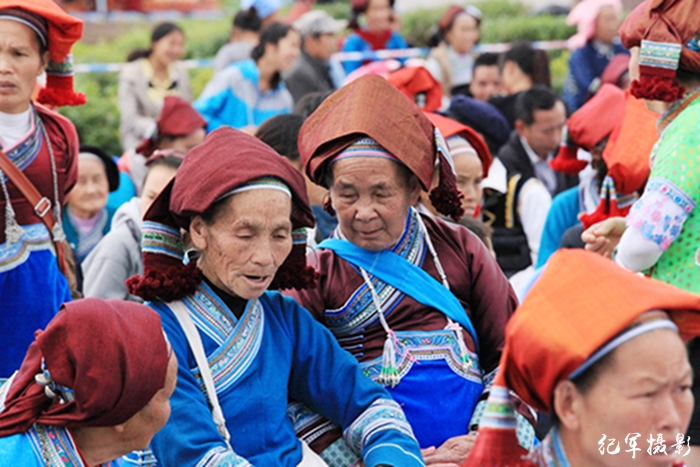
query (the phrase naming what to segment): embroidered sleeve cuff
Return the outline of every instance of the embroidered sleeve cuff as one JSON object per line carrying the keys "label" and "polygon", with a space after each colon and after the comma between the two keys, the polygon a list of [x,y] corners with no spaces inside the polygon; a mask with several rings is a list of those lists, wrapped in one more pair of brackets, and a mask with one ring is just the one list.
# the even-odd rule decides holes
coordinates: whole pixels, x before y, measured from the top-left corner
{"label": "embroidered sleeve cuff", "polygon": [[206,453],[206,455],[197,463],[196,467],[252,467],[250,463],[230,450],[220,446],[213,449]]}
{"label": "embroidered sleeve cuff", "polygon": [[692,199],[669,180],[655,176],[649,180],[643,196],[634,204],[627,218],[627,225],[637,228],[643,236],[653,241],[665,252],[681,231],[684,223],[696,205]]}
{"label": "embroidered sleeve cuff", "polygon": [[388,466],[397,467],[422,467],[425,465],[419,451],[399,444],[377,444],[368,449],[364,456],[364,462],[366,467]]}

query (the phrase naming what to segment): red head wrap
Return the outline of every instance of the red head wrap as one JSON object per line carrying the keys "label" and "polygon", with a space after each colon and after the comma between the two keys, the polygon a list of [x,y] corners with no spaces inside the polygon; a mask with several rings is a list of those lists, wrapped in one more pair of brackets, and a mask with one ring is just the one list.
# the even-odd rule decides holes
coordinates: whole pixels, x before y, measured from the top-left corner
{"label": "red head wrap", "polygon": [[681,335],[685,340],[700,334],[700,296],[682,290],[623,269],[607,258],[581,250],[561,250],[552,256],[545,270],[507,324],[505,342],[492,392],[489,401],[475,445],[463,466],[534,466],[533,462],[524,460],[525,450],[519,446],[515,432],[515,417],[508,399],[508,389],[513,390],[524,402],[541,411],[550,412],[554,389],[559,382],[566,379],[600,348],[637,320],[645,312],[657,310],[666,311],[679,329]]}
{"label": "red head wrap", "polygon": [[199,113],[194,109],[190,103],[176,96],[165,96],[164,103],[159,118],[156,122],[156,130],[155,134],[148,138],[144,139],[140,146],[136,148],[136,152],[147,158],[157,149],[159,136],[164,135],[179,137],[188,135],[200,128],[206,127],[207,123]]}
{"label": "red head wrap", "polygon": [[640,78],[632,83],[631,91],[634,96],[639,98],[672,102],[680,99],[684,92],[675,79],[677,69],[681,68],[694,73],[700,73],[700,13],[700,0],[646,0],[635,8],[623,23],[620,29],[620,35],[623,45],[629,49],[641,45],[639,64]]}
{"label": "red head wrap", "polygon": [[426,116],[447,140],[452,136],[460,136],[467,140],[476,152],[482,164],[484,179],[487,175],[492,162],[492,156],[485,141],[475,130],[452,119],[433,113],[425,112]]}
{"label": "red head wrap", "polygon": [[450,5],[443,15],[441,17],[438,23],[438,28],[443,35],[448,32],[458,15],[465,14],[472,16],[476,21],[478,26],[480,25],[482,18],[482,13],[478,8],[472,5],[469,5],[465,7],[456,5]]}
{"label": "red head wrap", "polygon": [[407,67],[403,67],[391,73],[387,78],[389,82],[395,86],[398,90],[418,104],[417,99],[419,94],[424,94],[424,101],[421,105],[421,109],[427,112],[434,112],[440,109],[442,105],[442,86],[432,75],[427,69],[421,66],[411,66]]}
{"label": "red head wrap", "polygon": [[299,149],[306,173],[313,182],[322,185],[327,161],[361,138],[369,137],[408,167],[411,172],[416,175],[424,190],[430,190],[434,169],[439,159],[440,181],[438,186],[429,193],[433,206],[442,214],[458,220],[462,215],[461,194],[456,186],[456,179],[444,138],[441,134],[414,103],[383,78],[376,76],[364,76],[338,90],[326,99],[302,126],[299,139]]}
{"label": "red head wrap", "polygon": [[237,187],[261,178],[275,178],[286,184],[292,194],[292,222],[294,245],[290,254],[277,272],[271,288],[305,288],[315,285],[315,274],[313,269],[306,266],[306,247],[304,227],[313,227],[314,220],[308,200],[303,177],[287,160],[257,138],[228,127],[223,127],[209,134],[204,142],[189,151],[175,177],[152,203],[144,218],[142,243],[144,266],[144,276],[134,276],[127,281],[130,292],[147,300],[173,301],[192,294],[201,280],[202,274],[194,262],[183,266],[183,250],[180,229],[188,229],[190,221],[194,216],[203,214],[220,199]]}
{"label": "red head wrap", "polygon": [[[164,385],[169,359],[169,351],[163,332],[159,315],[148,307],[130,302],[90,298],[64,304],[61,310],[43,331],[38,331],[17,374],[13,379],[5,401],[5,408],[0,415],[0,437],[26,432],[34,423],[70,427],[99,426],[113,426],[125,422],[142,409]],[[44,387],[36,381],[43,380]]]}
{"label": "red head wrap", "polygon": [[0,15],[4,9],[20,8],[46,20],[48,27],[47,47],[50,55],[50,61],[47,68],[47,85],[39,93],[38,102],[52,106],[79,105],[86,103],[85,95],[73,92],[73,76],[72,59],[70,51],[74,43],[82,37],[83,27],[82,21],[66,13],[52,0],[0,0]]}

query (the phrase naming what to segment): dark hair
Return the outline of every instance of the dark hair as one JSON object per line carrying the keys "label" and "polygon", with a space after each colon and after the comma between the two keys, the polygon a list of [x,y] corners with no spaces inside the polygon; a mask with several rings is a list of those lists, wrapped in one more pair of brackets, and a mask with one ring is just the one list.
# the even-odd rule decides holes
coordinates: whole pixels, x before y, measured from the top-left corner
{"label": "dark hair", "polygon": [[700,73],[694,72],[681,68],[676,71],[676,77],[677,81],[682,84],[686,83],[691,84],[700,83]]}
{"label": "dark hair", "polygon": [[549,110],[553,108],[557,102],[561,100],[554,91],[547,87],[539,85],[521,93],[517,98],[515,104],[515,111],[516,119],[522,121],[527,125],[534,123],[534,112],[537,110]]}
{"label": "dark hair", "polygon": [[481,53],[474,61],[473,70],[480,66],[499,66],[499,55],[494,53]]}
{"label": "dark hair", "polygon": [[184,32],[181,27],[174,23],[167,22],[157,24],[153,30],[152,30],[150,42],[151,46],[147,49],[135,49],[130,52],[127,57],[127,62],[131,62],[143,58],[148,58],[152,52],[152,46],[166,36],[176,31],[182,33],[184,36]]}
{"label": "dark hair", "polygon": [[333,91],[316,91],[307,94],[297,101],[295,105],[292,113],[301,116],[305,119],[309,117],[320,105],[327,97],[331,95]]}
{"label": "dark hair", "polygon": [[[264,56],[267,43],[268,44],[276,45],[289,34],[290,31],[294,31],[294,28],[290,25],[279,23],[272,23],[263,29],[260,35],[260,40],[258,44],[251,52],[251,57],[256,63]],[[277,71],[272,78],[270,85],[271,89],[277,89],[281,81],[281,74]]]}
{"label": "dark hair", "polygon": [[301,127],[306,119],[300,115],[288,114],[273,117],[264,122],[258,129],[255,136],[271,147],[278,153],[291,161],[298,161],[300,157],[297,141]]}
{"label": "dark hair", "polygon": [[464,216],[457,222],[468,229],[478,237],[486,245],[486,241],[491,239],[493,234],[493,228],[489,226],[480,220],[469,216]]}
{"label": "dark hair", "polygon": [[[372,0],[360,0],[356,1],[352,1],[352,10],[348,26],[351,30],[356,30],[360,28],[359,23],[359,16],[367,11],[369,4]],[[390,8],[393,9],[394,7],[395,0],[389,0]]]}
{"label": "dark hair", "polygon": [[262,24],[261,18],[259,16],[255,7],[251,7],[247,10],[242,10],[237,13],[234,17],[233,22],[233,27],[236,28],[247,31],[255,32],[259,32],[261,28]]}
{"label": "dark hair", "polygon": [[147,171],[144,177],[143,182],[144,186],[148,177],[148,176],[154,167],[159,167],[159,166],[171,168],[177,170],[183,162],[183,158],[174,156],[167,156],[165,157],[161,157],[154,160],[147,166]]}
{"label": "dark hair", "polygon": [[549,57],[545,51],[533,49],[530,43],[524,42],[515,42],[510,49],[504,54],[503,62],[512,61],[532,80],[533,85],[543,85],[551,88],[551,78],[549,66]]}

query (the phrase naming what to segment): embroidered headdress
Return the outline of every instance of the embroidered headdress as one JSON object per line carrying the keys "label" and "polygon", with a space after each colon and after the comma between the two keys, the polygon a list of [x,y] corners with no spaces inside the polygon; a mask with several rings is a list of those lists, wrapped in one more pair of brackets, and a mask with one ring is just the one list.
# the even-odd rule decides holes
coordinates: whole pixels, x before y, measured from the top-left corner
{"label": "embroidered headdress", "polygon": [[313,227],[314,222],[307,196],[303,177],[287,160],[255,137],[225,126],[209,134],[204,142],[189,151],[176,175],[153,202],[145,216],[142,231],[142,245],[144,265],[144,275],[131,277],[127,283],[130,292],[147,300],[161,299],[167,302],[179,299],[192,294],[202,279],[202,274],[194,262],[183,265],[184,250],[180,229],[188,229],[190,221],[194,216],[203,214],[216,202],[233,193],[235,189],[264,178],[272,178],[283,184],[291,194],[293,207],[292,212],[293,246],[292,251],[275,275],[271,288],[306,288],[315,285],[315,271],[306,265],[306,227]]}
{"label": "embroidered headdress", "polygon": [[37,99],[39,103],[52,106],[79,105],[86,103],[85,95],[73,92],[73,65],[70,51],[74,43],[82,37],[83,27],[83,22],[65,12],[52,0],[0,0],[0,19],[17,21],[31,28],[37,35],[49,52],[50,58],[46,71],[47,77],[46,87],[41,90]]}
{"label": "embroidered headdress", "polygon": [[700,73],[700,0],[646,0],[635,8],[623,23],[620,29],[620,35],[623,45],[629,49],[641,45],[639,61],[640,78],[632,82],[631,90],[633,95],[639,98],[672,102],[680,99],[685,91],[676,80],[676,73],[679,68],[695,73]]}
{"label": "embroidered headdress", "polygon": [[518,445],[515,430],[515,419],[508,391],[513,391],[526,403],[538,410],[548,413],[552,408],[552,396],[557,383],[576,376],[595,360],[634,336],[624,332],[645,313],[660,310],[668,313],[673,323],[664,318],[637,331],[662,328],[679,329],[682,338],[687,339],[700,334],[700,296],[636,274],[619,267],[611,260],[584,250],[562,250],[553,255],[541,276],[510,320],[506,329],[506,339],[500,362],[499,368],[475,445],[463,466],[499,466],[504,467],[533,466],[532,462],[523,458],[528,453]]}
{"label": "embroidered headdress", "polygon": [[147,158],[158,148],[159,137],[164,135],[178,137],[186,136],[194,132],[200,128],[206,128],[207,123],[205,119],[194,109],[190,103],[176,96],[166,96],[163,105],[160,115],[156,122],[156,127],[150,137],[144,139],[140,145],[136,148],[136,152]]}
{"label": "embroidered headdress", "polygon": [[159,315],[144,305],[123,301],[88,298],[65,304],[44,331],[38,331],[18,372],[12,379],[0,416],[0,438],[27,431],[34,423],[68,427],[101,426],[114,426],[125,422],[142,409],[164,385],[170,354]]}
{"label": "embroidered headdress", "polygon": [[461,194],[456,186],[456,178],[445,141],[441,134],[414,103],[400,92],[385,79],[377,76],[366,76],[356,80],[335,92],[324,101],[302,126],[299,139],[299,149],[306,173],[313,182],[322,185],[329,160],[360,139],[369,137],[404,164],[418,179],[424,190],[429,191],[436,163],[439,159],[440,182],[429,194],[433,206],[442,214],[458,220],[462,215]]}
{"label": "embroidered headdress", "polygon": [[434,112],[440,109],[442,105],[442,99],[443,93],[441,85],[425,67],[419,66],[406,66],[390,73],[386,79],[405,95],[411,99],[423,110],[427,112]]}
{"label": "embroidered headdress", "polygon": [[452,155],[456,153],[451,141],[453,137],[461,137],[469,144],[481,161],[483,169],[483,177],[486,177],[492,162],[492,156],[486,143],[482,137],[473,129],[450,118],[438,114],[425,112],[425,115],[442,134],[446,139]]}

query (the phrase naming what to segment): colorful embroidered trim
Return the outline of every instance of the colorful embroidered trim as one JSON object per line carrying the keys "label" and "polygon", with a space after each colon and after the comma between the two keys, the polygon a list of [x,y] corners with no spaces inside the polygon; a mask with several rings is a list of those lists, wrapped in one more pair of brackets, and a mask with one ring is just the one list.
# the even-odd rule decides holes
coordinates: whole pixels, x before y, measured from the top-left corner
{"label": "colorful embroidered trim", "polygon": [[307,229],[305,228],[301,228],[292,231],[292,237],[293,245],[305,245],[307,240]]}
{"label": "colorful embroidered trim", "polygon": [[64,60],[60,62],[50,61],[46,71],[49,74],[66,77],[73,76],[73,61],[72,54],[68,54]]}
{"label": "colorful embroidered trim", "polygon": [[391,430],[396,430],[409,437],[415,439],[412,429],[399,405],[394,400],[388,399],[377,399],[363,412],[358,416],[344,432],[344,436],[347,443],[354,451],[359,453],[363,452],[363,448],[372,436],[382,431]]}
{"label": "colorful embroidered trim", "polygon": [[640,67],[645,66],[665,70],[664,74],[675,73],[681,56],[682,48],[682,44],[666,43],[642,40],[639,62]]}
{"label": "colorful embroidered trim", "polygon": [[68,430],[64,427],[35,424],[27,433],[31,444],[36,453],[39,453],[39,458],[44,460],[46,467],[84,467],[80,454]]}
{"label": "colorful embroidered trim", "polygon": [[262,177],[239,186],[231,190],[218,198],[217,201],[218,201],[232,195],[248,191],[265,189],[272,190],[276,190],[284,193],[292,199],[292,194],[290,188],[282,180],[272,177]]}
{"label": "colorful embroidered trim", "polygon": [[[14,146],[7,148],[4,151],[10,160],[23,172],[36,158],[40,152],[42,144],[44,140],[43,135],[43,127],[37,124],[37,115],[35,107],[31,105],[30,122],[30,129],[25,137],[14,144]],[[3,173],[2,176],[6,182],[9,180]]]}
{"label": "colorful embroidered trim", "polygon": [[[696,100],[700,98],[700,86],[690,92],[681,100],[673,104],[666,113],[663,114],[659,119],[657,125],[660,134],[676,119],[681,112],[682,112],[691,104]],[[658,140],[652,151],[653,154],[659,143]],[[662,140],[660,136],[659,141]]]}
{"label": "colorful embroidered trim", "polygon": [[287,416],[292,422],[297,437],[308,444],[312,443],[321,436],[337,427],[337,426],[310,409],[304,404],[300,402],[290,402],[287,408]]}
{"label": "colorful embroidered trim", "polygon": [[330,164],[337,162],[338,160],[359,157],[372,157],[388,159],[401,163],[402,162],[373,139],[369,138],[362,138],[345,149],[332,158]]}
{"label": "colorful embroidered trim", "polygon": [[157,222],[149,221],[144,221],[142,227],[142,250],[144,253],[163,254],[179,260],[183,259],[184,252],[181,235],[179,230]]}
{"label": "colorful embroidered trim", "polygon": [[196,464],[196,467],[251,467],[251,465],[248,461],[225,448],[219,446],[207,452],[203,458]]}
{"label": "colorful embroidered trim", "polygon": [[13,269],[24,263],[34,251],[49,250],[54,254],[54,249],[52,240],[48,230],[43,223],[21,226],[23,234],[18,242],[13,242],[11,245],[6,242],[0,245],[0,274]]}

